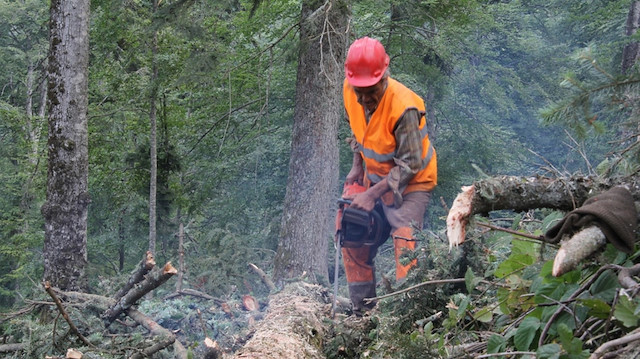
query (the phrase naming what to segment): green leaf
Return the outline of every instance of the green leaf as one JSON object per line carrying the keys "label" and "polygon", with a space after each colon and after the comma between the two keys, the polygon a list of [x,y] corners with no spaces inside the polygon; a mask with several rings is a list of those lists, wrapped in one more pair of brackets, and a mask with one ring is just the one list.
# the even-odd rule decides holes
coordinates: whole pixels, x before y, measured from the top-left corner
{"label": "green leaf", "polygon": [[602,300],[598,299],[577,299],[581,304],[589,309],[589,315],[595,317],[602,319],[608,318],[611,310],[611,306],[606,302]]}
{"label": "green leaf", "polygon": [[473,291],[477,285],[482,279],[483,278],[477,277],[476,277],[471,268],[468,268],[465,274],[465,285],[468,293],[472,293]]}
{"label": "green leaf", "polygon": [[560,211],[553,211],[553,212],[545,217],[542,222],[541,231],[545,232],[551,228],[553,226],[558,223],[558,221],[562,219],[564,217],[565,213]]}
{"label": "green leaf", "polygon": [[501,278],[521,270],[536,262],[535,261],[535,258],[529,255],[525,254],[512,254],[509,258],[500,264],[496,270],[494,274],[496,277]]}
{"label": "green leaf", "polygon": [[493,313],[491,309],[487,307],[483,308],[482,308],[476,312],[473,316],[475,320],[477,320],[483,323],[488,323],[492,321],[493,317]]}
{"label": "green leaf", "polygon": [[524,351],[529,350],[530,346],[534,339],[536,335],[537,331],[540,327],[540,320],[535,317],[526,317],[521,323],[518,328],[516,332],[514,337],[514,341],[515,347],[519,350]]}
{"label": "green leaf", "polygon": [[610,302],[612,301],[618,288],[619,288],[619,283],[615,274],[611,271],[607,270],[599,276],[589,289],[589,291],[595,298]]}
{"label": "green leaf", "polygon": [[614,317],[619,321],[626,327],[633,327],[637,326],[638,320],[638,316],[634,314],[636,306],[629,298],[625,296],[621,296],[619,301],[615,308]]}
{"label": "green leaf", "polygon": [[458,319],[459,319],[463,318],[469,306],[471,300],[470,299],[470,298],[465,296],[460,303],[457,311],[457,315]]}
{"label": "green leaf", "polygon": [[561,324],[557,326],[558,335],[561,342],[563,348],[567,349],[571,346],[571,342],[573,339],[573,333],[566,324]]}
{"label": "green leaf", "polygon": [[512,254],[521,254],[531,258],[532,262],[529,264],[533,264],[538,255],[539,247],[537,243],[530,241],[525,241],[518,238],[514,238],[512,242]]}
{"label": "green leaf", "polygon": [[537,349],[536,354],[537,359],[559,359],[562,351],[562,349],[559,344],[552,343],[554,344],[547,344],[542,346]]}
{"label": "green leaf", "polygon": [[492,334],[488,341],[487,346],[487,353],[495,353],[502,352],[506,347],[506,339],[502,336],[498,334]]}

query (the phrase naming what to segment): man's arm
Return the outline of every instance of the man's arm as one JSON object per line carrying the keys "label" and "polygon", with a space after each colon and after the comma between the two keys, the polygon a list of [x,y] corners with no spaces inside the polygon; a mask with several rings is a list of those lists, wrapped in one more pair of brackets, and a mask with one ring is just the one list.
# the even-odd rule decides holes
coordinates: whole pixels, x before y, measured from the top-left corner
{"label": "man's arm", "polygon": [[357,184],[363,185],[364,176],[364,172],[363,159],[359,151],[355,149],[353,144],[355,141],[355,139],[350,139],[350,146],[352,147],[353,155],[352,166],[350,171],[347,175],[344,183],[349,185],[355,183],[359,183]]}

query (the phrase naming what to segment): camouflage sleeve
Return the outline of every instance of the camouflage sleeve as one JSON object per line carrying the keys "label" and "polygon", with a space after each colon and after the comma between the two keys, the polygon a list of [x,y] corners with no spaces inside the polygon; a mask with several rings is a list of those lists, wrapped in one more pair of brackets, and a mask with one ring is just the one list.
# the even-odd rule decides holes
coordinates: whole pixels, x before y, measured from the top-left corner
{"label": "camouflage sleeve", "polygon": [[396,166],[392,168],[387,178],[389,185],[394,195],[394,201],[397,207],[402,204],[402,193],[410,181],[418,172],[422,165],[422,140],[419,128],[420,112],[416,109],[408,109],[398,121],[394,133],[396,140],[396,153],[394,160]]}

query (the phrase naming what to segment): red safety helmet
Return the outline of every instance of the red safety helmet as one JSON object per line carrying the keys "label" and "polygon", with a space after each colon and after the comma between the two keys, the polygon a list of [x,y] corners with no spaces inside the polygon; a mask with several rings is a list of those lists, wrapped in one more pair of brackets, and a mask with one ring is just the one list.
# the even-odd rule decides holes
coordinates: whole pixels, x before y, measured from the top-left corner
{"label": "red safety helmet", "polygon": [[367,87],[375,85],[383,76],[389,64],[390,59],[380,41],[368,37],[364,37],[354,41],[349,49],[345,63],[345,75],[350,85],[357,87]]}

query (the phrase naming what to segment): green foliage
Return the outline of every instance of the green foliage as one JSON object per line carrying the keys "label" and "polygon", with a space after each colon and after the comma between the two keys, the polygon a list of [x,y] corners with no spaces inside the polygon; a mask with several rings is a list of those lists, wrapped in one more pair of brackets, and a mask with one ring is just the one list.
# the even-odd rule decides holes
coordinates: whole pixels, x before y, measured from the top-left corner
{"label": "green foliage", "polygon": [[[91,3],[91,34],[89,130],[91,208],[89,212],[88,257],[92,289],[112,294],[144,254],[148,240],[149,94],[157,93],[160,173],[159,261],[177,261],[177,229],[185,224],[186,286],[231,299],[243,293],[267,294],[263,284],[245,268],[250,261],[269,271],[279,236],[280,215],[286,186],[298,49],[299,2],[290,0],[253,1],[163,1],[153,15],[150,2],[96,0]],[[382,40],[392,58],[391,73],[426,99],[433,141],[439,156],[439,182],[433,197],[451,203],[460,186],[486,175],[589,172],[606,176],[638,173],[640,146],[630,141],[637,127],[638,69],[622,76],[617,69],[625,39],[623,28],[629,3],[621,0],[567,1],[364,1],[352,2],[352,37],[369,35]],[[355,356],[366,351],[372,357],[447,357],[456,345],[472,341],[486,341],[488,354],[512,350],[535,351],[538,358],[582,358],[603,340],[597,336],[607,330],[603,321],[615,316],[608,329],[624,332],[638,328],[639,301],[621,294],[615,271],[597,272],[592,264],[607,262],[629,267],[626,256],[609,247],[600,257],[557,279],[550,274],[553,249],[509,234],[471,230],[462,250],[451,252],[443,242],[444,209],[433,201],[418,257],[421,268],[412,272],[406,285],[432,279],[465,277],[464,283],[422,287],[379,304],[388,318],[364,338],[347,338],[341,345],[357,348],[347,354]],[[17,297],[36,297],[42,291],[31,284],[41,278],[42,219],[38,209],[45,199],[46,163],[45,120],[25,113],[30,93],[33,114],[43,105],[40,98],[46,52],[47,5],[46,1],[0,1],[0,224],[0,308],[9,310]],[[24,357],[42,357],[55,352],[51,317],[41,321],[17,319],[2,323],[2,335],[30,342]],[[532,223],[517,215],[505,226],[541,235],[564,214],[545,210],[537,212]],[[187,302],[172,302],[163,306],[143,308],[173,324],[197,320]],[[206,323],[213,335],[239,329],[217,317]],[[340,174],[348,172],[352,155],[342,143]],[[573,298],[580,286],[597,273],[593,284]],[[153,32],[159,36],[155,55],[150,47]],[[345,139],[350,131],[344,122],[338,136]],[[622,139],[609,157],[611,139]],[[157,81],[150,82],[154,63],[159,71]],[[378,258],[379,267],[391,271],[392,265]],[[537,343],[552,318],[542,346]],[[571,309],[553,317],[561,306]],[[33,83],[29,89],[29,69],[33,70]],[[82,323],[88,328],[101,323]]]}

